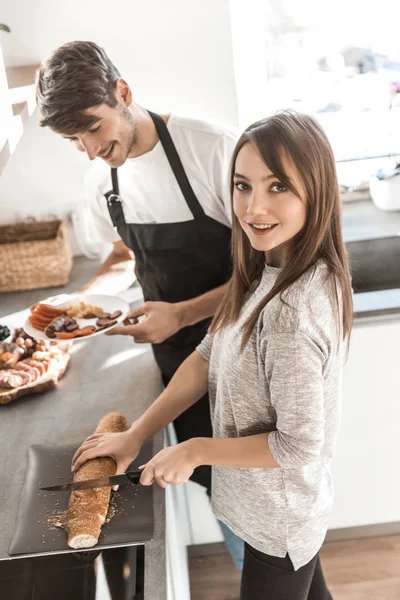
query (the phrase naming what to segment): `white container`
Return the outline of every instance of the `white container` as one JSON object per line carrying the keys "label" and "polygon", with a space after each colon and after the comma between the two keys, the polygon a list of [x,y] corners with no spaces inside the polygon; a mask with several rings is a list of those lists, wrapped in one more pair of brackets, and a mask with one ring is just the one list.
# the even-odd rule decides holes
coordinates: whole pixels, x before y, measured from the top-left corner
{"label": "white container", "polygon": [[371,176],[369,182],[371,196],[374,203],[377,208],[383,211],[400,211],[400,175],[396,175],[390,179],[380,180],[375,176]]}

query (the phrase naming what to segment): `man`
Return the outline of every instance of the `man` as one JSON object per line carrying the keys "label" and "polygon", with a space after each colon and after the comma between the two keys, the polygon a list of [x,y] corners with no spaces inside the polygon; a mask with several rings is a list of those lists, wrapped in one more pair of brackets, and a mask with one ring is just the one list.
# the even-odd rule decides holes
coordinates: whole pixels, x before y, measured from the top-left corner
{"label": "man", "polygon": [[[99,158],[87,176],[86,190],[90,203],[93,223],[102,241],[112,243],[114,249],[93,280],[86,285],[84,291],[116,293],[129,286],[133,279],[133,265],[146,302],[129,314],[133,324],[113,329],[112,334],[131,335],[137,343],[151,343],[165,385],[169,382],[177,368],[193,351],[205,335],[212,317],[225,292],[231,272],[230,256],[231,226],[230,199],[227,187],[229,163],[237,137],[235,133],[205,122],[172,115],[156,115],[134,102],[130,88],[102,49],[90,42],[73,42],[61,46],[42,64],[37,80],[37,99],[42,118],[41,123],[72,142],[92,160]],[[174,422],[178,442],[194,437],[212,437],[208,396],[204,397]],[[224,525],[223,530],[237,565],[241,569],[243,545]],[[192,479],[211,490],[211,468],[203,466],[195,470]]]}

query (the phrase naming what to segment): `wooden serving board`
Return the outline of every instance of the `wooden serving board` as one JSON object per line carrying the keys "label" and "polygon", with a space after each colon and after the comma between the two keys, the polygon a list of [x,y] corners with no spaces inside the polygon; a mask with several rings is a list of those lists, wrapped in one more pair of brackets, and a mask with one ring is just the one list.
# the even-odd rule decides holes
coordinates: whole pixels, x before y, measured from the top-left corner
{"label": "wooden serving board", "polygon": [[0,387],[0,405],[8,404],[16,399],[29,394],[37,394],[45,392],[56,386],[59,379],[63,376],[67,369],[71,358],[69,354],[64,352],[58,361],[57,368],[53,368],[35,381],[27,385],[12,389]]}

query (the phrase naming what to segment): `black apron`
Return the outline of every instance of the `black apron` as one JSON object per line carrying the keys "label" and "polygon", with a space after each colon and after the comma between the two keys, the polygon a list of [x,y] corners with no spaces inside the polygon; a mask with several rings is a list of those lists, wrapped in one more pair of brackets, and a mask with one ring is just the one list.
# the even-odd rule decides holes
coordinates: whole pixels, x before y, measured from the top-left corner
{"label": "black apron", "polygon": [[[136,265],[135,271],[146,301],[161,301],[175,303],[195,298],[226,283],[231,275],[231,229],[206,215],[190,184],[166,124],[160,116],[149,111],[166,155],[187,204],[193,216],[193,220],[173,223],[150,224],[126,223],[119,193],[117,169],[111,169],[112,190],[105,194],[111,219],[125,245],[134,252]],[[206,319],[191,326],[185,327],[160,344],[153,345],[154,354],[166,386],[182,362],[191,354],[206,334],[212,319]],[[212,437],[208,397],[204,397],[174,422],[178,440],[183,441],[192,437]],[[198,480],[197,472],[205,471],[206,467],[201,467],[195,471],[194,480],[208,487],[209,474],[206,483]]]}

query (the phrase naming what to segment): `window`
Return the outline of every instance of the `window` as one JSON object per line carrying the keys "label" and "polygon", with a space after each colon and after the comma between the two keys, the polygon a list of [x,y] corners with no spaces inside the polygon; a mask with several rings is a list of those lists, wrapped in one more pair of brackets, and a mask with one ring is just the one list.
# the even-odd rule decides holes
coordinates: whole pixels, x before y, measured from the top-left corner
{"label": "window", "polygon": [[[245,3],[233,0],[231,4],[233,44],[239,107],[240,125],[245,126],[251,122],[283,108],[291,108],[315,116],[324,128],[332,144],[338,164],[339,181],[344,185],[352,187],[368,180],[370,174],[394,161],[393,155],[390,159],[358,160],[367,157],[376,157],[400,154],[400,93],[391,98],[390,90],[392,82],[400,81],[400,2],[384,0],[369,7],[364,0],[337,0],[333,2],[317,2],[313,0],[251,0]],[[252,90],[252,94],[239,93],[243,85]],[[247,63],[249,77],[245,77]]]}

